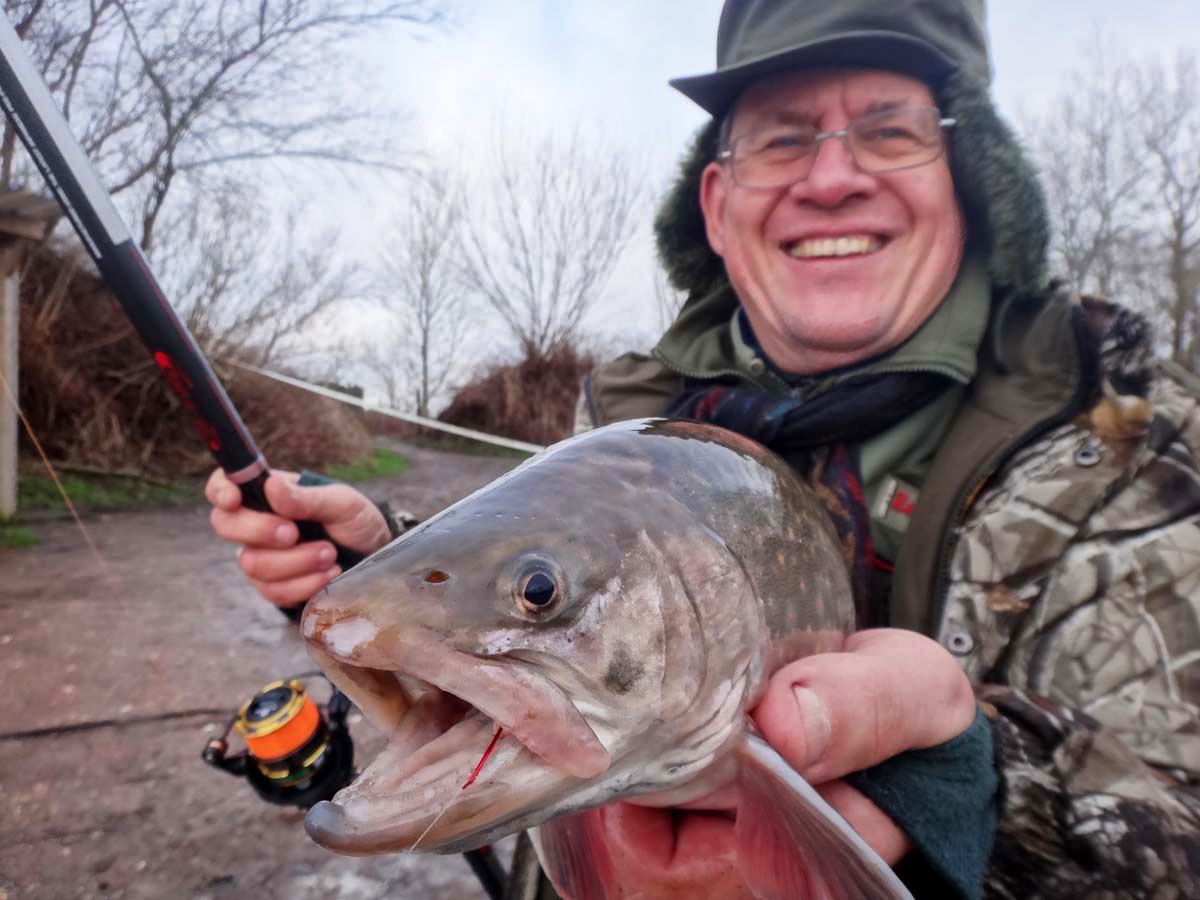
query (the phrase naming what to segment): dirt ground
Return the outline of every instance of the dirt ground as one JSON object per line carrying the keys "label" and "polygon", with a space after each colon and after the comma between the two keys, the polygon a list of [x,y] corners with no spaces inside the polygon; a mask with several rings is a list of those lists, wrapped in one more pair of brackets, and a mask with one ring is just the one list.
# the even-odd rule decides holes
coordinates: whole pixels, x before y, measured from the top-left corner
{"label": "dirt ground", "polygon": [[[103,515],[85,520],[99,555],[93,554],[73,521],[51,521],[35,526],[42,542],[31,550],[0,550],[0,900],[47,898],[249,898],[374,900],[378,898],[483,898],[484,894],[461,856],[353,858],[335,856],[312,843],[303,832],[301,811],[262,802],[247,783],[203,764],[200,755],[207,738],[223,729],[233,709],[271,680],[313,669],[294,625],[253,593],[239,573],[232,549],[209,532],[205,507]],[[426,517],[509,469],[515,461],[402,446],[413,465],[403,476],[365,484],[368,494]],[[356,715],[351,720],[359,760],[370,759],[380,740]]]}

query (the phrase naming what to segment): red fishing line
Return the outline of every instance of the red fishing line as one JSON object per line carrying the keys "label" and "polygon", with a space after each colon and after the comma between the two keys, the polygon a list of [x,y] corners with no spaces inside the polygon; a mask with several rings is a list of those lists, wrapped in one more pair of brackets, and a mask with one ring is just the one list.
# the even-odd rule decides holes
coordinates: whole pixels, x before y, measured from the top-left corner
{"label": "red fishing line", "polygon": [[463,790],[473,784],[481,771],[486,761],[491,754],[503,730],[502,726],[498,726],[494,735],[484,752],[482,757],[462,787]]}

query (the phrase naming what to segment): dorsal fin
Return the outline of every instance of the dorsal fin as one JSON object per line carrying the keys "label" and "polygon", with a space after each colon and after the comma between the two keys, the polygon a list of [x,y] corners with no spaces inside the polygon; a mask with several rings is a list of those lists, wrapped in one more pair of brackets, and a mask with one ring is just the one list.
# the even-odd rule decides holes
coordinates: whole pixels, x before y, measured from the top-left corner
{"label": "dorsal fin", "polygon": [[740,751],[739,802],[735,832],[738,848],[738,863],[743,876],[760,900],[789,900],[800,896],[827,900],[914,900],[910,893],[888,865],[827,802],[761,738],[749,733]]}

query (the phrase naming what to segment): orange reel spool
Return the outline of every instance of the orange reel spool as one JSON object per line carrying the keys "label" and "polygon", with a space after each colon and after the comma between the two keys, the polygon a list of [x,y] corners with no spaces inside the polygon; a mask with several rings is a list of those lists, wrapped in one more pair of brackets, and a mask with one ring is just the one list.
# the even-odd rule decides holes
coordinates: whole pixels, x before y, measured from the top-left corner
{"label": "orange reel spool", "polygon": [[[261,764],[283,760],[305,747],[312,739],[321,725],[320,712],[301,681],[293,679],[271,683],[243,705],[237,716],[235,726],[245,741],[251,755]],[[260,766],[266,775],[272,776],[271,766]]]}

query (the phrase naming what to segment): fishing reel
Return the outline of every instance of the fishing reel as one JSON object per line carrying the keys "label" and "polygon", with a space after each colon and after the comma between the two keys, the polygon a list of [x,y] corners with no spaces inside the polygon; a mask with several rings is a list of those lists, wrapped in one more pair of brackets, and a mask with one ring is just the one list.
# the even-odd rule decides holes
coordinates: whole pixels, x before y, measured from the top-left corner
{"label": "fishing reel", "polygon": [[[221,736],[209,739],[202,753],[204,762],[233,775],[245,777],[260,797],[270,803],[308,808],[322,800],[327,800],[356,777],[353,762],[353,744],[345,721],[352,705],[346,695],[335,689],[322,709],[307,692],[302,679],[318,673],[308,674],[270,683],[243,704],[230,720]],[[247,747],[244,752],[229,756],[228,737],[235,727]]]}

